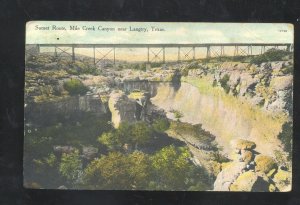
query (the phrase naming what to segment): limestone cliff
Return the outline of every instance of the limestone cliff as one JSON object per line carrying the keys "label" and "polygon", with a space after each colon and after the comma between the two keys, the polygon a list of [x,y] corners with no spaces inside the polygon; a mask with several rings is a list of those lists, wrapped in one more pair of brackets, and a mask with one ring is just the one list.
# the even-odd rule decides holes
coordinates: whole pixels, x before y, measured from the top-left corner
{"label": "limestone cliff", "polygon": [[263,63],[259,66],[254,64],[237,62],[227,62],[211,64],[198,64],[194,62],[187,66],[186,76],[181,78],[182,83],[179,89],[175,89],[169,84],[160,84],[157,89],[157,95],[151,99],[152,103],[168,112],[168,118],[175,119],[170,110],[177,110],[183,113],[182,121],[194,124],[202,124],[204,129],[216,136],[216,140],[227,154],[231,152],[229,143],[232,139],[241,138],[248,139],[256,142],[258,151],[267,155],[274,156],[274,151],[283,149],[278,137],[284,123],[292,118],[292,95],[293,77],[289,69],[293,66],[293,62],[290,60],[269,63]]}
{"label": "limestone cliff", "polygon": [[[257,65],[248,63],[232,62],[225,62],[215,65],[207,65],[205,64],[199,65],[194,69],[190,69],[188,72],[188,77],[203,78],[207,79],[211,85],[221,87],[229,94],[245,100],[249,102],[253,105],[259,106],[268,111],[275,112],[286,112],[291,114],[292,110],[292,96],[293,76],[290,70],[294,63],[290,60],[288,61],[282,61],[267,63],[262,63],[261,65]],[[213,66],[210,68],[207,66]]]}

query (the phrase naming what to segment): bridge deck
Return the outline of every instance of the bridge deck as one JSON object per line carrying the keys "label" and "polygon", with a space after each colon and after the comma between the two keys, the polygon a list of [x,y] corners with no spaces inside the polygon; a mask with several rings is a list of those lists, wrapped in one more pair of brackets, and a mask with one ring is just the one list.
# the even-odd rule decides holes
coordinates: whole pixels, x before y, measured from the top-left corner
{"label": "bridge deck", "polygon": [[[178,55],[177,60],[179,61],[189,59],[195,59],[196,48],[206,48],[206,58],[216,56],[218,57],[225,56],[225,48],[230,47],[236,47],[233,54],[234,56],[243,55],[253,55],[252,47],[260,47],[260,54],[264,53],[267,47],[274,47],[278,50],[278,47],[284,47],[285,50],[289,51],[293,50],[293,44],[285,43],[208,43],[186,44],[168,44],[164,43],[156,44],[58,44],[53,44],[26,44],[26,54],[30,54],[30,50],[38,50],[35,52],[40,53],[40,48],[44,47],[53,48],[55,49],[55,56],[59,57],[58,56],[63,53],[71,56],[73,61],[75,61],[75,48],[93,48],[93,53],[94,63],[97,64],[101,61],[106,59],[109,54],[113,54],[113,62],[115,65],[116,57],[116,48],[147,48],[147,62],[149,63],[153,60],[157,60],[165,62],[165,57],[166,55],[165,48],[176,48],[178,51]],[[102,48],[110,48],[110,50],[105,52],[104,54],[100,53],[102,57],[98,60],[96,60],[96,52]],[[185,48],[186,47],[191,49],[187,52],[183,52],[181,48]],[[160,51],[156,52],[152,50],[159,47]],[[71,53],[67,52],[71,48]],[[62,49],[64,47],[67,49]]]}

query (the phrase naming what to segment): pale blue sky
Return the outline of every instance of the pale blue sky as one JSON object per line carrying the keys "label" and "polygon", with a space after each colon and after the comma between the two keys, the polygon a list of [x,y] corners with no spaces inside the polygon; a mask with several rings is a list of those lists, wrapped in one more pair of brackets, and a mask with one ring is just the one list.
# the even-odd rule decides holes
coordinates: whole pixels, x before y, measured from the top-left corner
{"label": "pale blue sky", "polygon": [[[133,22],[87,22],[55,21],[32,21],[27,23],[26,28],[26,43],[30,44],[43,43],[51,44],[52,43],[68,43],[72,44],[81,43],[117,44],[126,43],[293,43],[293,24],[271,23],[175,23]],[[135,58],[137,60],[144,59],[146,54],[146,50],[140,49],[120,49],[116,52],[121,59]],[[129,31],[130,26],[132,28],[146,28],[148,32]],[[76,49],[78,53],[92,55],[91,50]],[[168,53],[170,58],[175,58],[177,51],[170,49]],[[61,27],[65,27],[67,30],[52,30],[52,26]],[[165,31],[152,31],[151,27],[161,28]],[[103,31],[102,28],[114,28],[116,31]],[[83,30],[85,26],[90,28],[94,27],[96,31],[88,30]],[[38,30],[37,27],[49,27],[49,30]],[[70,30],[70,26],[77,26],[80,30]],[[196,56],[205,52],[198,49]],[[126,31],[117,31],[118,28],[126,28]],[[189,51],[188,47],[187,50],[182,49],[183,54]],[[101,53],[97,52],[97,55],[101,57]],[[99,52],[105,53],[105,49]]]}
{"label": "pale blue sky", "polygon": [[[33,21],[28,23],[27,22],[26,42],[29,43],[111,43],[236,43],[293,43],[293,27],[291,24],[251,23],[158,23],[126,22],[89,22],[43,21]],[[117,28],[121,27],[126,28],[147,28],[149,32],[118,31],[110,32],[97,30],[99,26],[107,28]],[[43,30],[35,30],[35,26],[47,26],[52,27],[52,25],[56,25],[58,27],[62,26],[66,27],[67,31]],[[166,29],[165,31],[159,32],[151,32],[151,26],[157,27]],[[83,26],[92,27],[93,25],[97,31],[88,31],[82,30]],[[68,29],[73,25],[77,25],[81,30],[73,31]]]}

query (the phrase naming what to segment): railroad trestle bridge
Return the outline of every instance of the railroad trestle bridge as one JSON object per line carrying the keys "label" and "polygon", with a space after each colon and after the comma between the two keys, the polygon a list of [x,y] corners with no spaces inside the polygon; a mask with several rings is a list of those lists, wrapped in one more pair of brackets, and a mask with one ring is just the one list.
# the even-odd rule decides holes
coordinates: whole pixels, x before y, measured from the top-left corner
{"label": "railroad trestle bridge", "polygon": [[[199,44],[26,44],[26,56],[39,53],[41,48],[54,48],[54,55],[57,57],[62,57],[63,55],[71,57],[72,61],[75,61],[76,54],[75,49],[81,48],[92,49],[93,55],[94,64],[97,64],[102,61],[107,60],[111,60],[115,65],[117,58],[116,48],[143,48],[147,49],[147,53],[145,57],[145,62],[149,63],[154,62],[166,62],[166,48],[170,48],[177,49],[177,61],[194,60],[196,57],[196,48],[205,48],[205,57],[208,58],[214,57],[233,56],[249,56],[254,55],[253,49],[258,50],[256,54],[262,54],[271,48],[284,50],[289,51],[293,51],[294,47],[293,44],[283,43],[201,43]],[[227,51],[230,46],[234,51],[230,53]],[[112,59],[108,59],[108,55],[112,55]],[[96,57],[96,54],[101,55],[100,57]],[[107,50],[104,53],[104,49],[109,49]]]}

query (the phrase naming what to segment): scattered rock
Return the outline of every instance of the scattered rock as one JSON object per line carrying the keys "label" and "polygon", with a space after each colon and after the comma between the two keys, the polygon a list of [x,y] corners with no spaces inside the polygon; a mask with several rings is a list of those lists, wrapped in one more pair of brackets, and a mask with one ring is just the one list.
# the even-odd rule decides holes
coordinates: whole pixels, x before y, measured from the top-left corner
{"label": "scattered rock", "polygon": [[76,150],[76,148],[71,146],[61,146],[57,145],[59,146],[53,146],[53,148],[54,152],[62,154],[63,153],[69,154]]}
{"label": "scattered rock", "polygon": [[82,156],[87,159],[90,160],[96,157],[96,156],[98,152],[98,148],[91,146],[84,146],[82,149]]}

